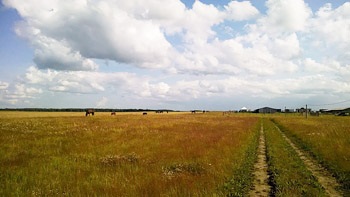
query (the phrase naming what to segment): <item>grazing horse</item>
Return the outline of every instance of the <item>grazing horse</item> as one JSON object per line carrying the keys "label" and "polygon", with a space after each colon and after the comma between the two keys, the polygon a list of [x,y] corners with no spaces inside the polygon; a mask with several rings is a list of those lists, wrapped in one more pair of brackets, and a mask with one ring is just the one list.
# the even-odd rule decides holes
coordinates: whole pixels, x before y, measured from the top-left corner
{"label": "grazing horse", "polygon": [[116,115],[116,112],[111,112],[111,115]]}
{"label": "grazing horse", "polygon": [[143,112],[143,115],[147,115],[147,113],[145,112]]}
{"label": "grazing horse", "polygon": [[192,110],[191,113],[194,114],[197,112],[194,110]]}
{"label": "grazing horse", "polygon": [[87,109],[86,112],[86,116],[90,115],[90,113],[93,117],[94,115],[95,110],[93,109]]}

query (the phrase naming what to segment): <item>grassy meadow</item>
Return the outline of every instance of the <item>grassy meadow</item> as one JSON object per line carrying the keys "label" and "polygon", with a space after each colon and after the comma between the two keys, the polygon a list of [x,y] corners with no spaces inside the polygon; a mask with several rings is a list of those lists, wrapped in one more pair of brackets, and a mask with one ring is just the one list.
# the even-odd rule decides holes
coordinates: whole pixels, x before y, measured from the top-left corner
{"label": "grassy meadow", "polygon": [[323,116],[306,118],[293,114],[273,114],[234,114],[224,115],[218,112],[192,114],[188,112],[175,112],[160,114],[150,112],[145,116],[140,113],[117,113],[116,117],[107,113],[98,113],[94,116],[85,117],[85,113],[55,112],[0,112],[0,196],[169,196],[246,196],[252,187],[252,174],[257,157],[257,149],[261,122],[264,126],[267,151],[267,158],[272,196],[325,196],[325,191],[307,169],[299,157],[274,126],[275,123],[294,142],[313,156],[335,176],[340,183],[345,196],[349,195],[350,159],[350,117]]}
{"label": "grassy meadow", "polygon": [[218,196],[244,196],[250,188],[252,166],[255,161],[258,133],[260,126],[259,117],[247,115],[242,116],[238,115],[223,116],[222,113],[193,114],[187,113],[176,113],[162,114],[148,113],[147,117],[138,113],[117,113],[116,117],[106,113],[98,113],[94,116],[86,117],[84,113],[30,112],[0,112],[0,196],[95,196],[99,195],[110,196]]}
{"label": "grassy meadow", "polygon": [[288,136],[303,149],[310,153],[313,157],[333,174],[341,185],[346,196],[350,195],[350,121],[350,117],[343,117],[328,115],[324,115],[319,117],[310,117],[306,120],[305,117],[297,116],[289,117],[277,116],[273,118],[273,121],[277,123],[282,130]]}
{"label": "grassy meadow", "polygon": [[294,150],[282,136],[273,123],[268,119],[264,119],[263,123],[264,125],[266,141],[267,153],[268,170],[270,175],[270,185],[273,187],[271,192],[272,196],[282,196],[280,197],[289,196],[326,196],[326,195],[322,187],[317,181],[317,180],[307,168],[303,162]]}

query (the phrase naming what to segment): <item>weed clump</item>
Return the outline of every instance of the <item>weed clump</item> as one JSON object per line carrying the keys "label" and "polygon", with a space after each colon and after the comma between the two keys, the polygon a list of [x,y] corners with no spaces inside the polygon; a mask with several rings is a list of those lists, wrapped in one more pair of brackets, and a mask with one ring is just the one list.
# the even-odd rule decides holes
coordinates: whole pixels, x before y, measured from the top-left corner
{"label": "weed clump", "polygon": [[202,164],[196,163],[177,163],[167,166],[163,166],[162,169],[163,173],[166,177],[171,178],[177,175],[184,174],[197,175],[201,175],[205,173],[205,169]]}
{"label": "weed clump", "polygon": [[137,154],[133,153],[125,155],[108,155],[100,158],[100,163],[104,166],[116,166],[124,164],[137,164],[139,161],[139,157]]}

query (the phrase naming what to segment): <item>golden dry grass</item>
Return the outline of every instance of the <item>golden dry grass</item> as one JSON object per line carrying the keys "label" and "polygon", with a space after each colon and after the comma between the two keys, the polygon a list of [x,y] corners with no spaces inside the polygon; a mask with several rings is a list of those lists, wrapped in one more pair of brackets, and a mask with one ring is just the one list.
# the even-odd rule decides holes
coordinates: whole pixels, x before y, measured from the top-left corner
{"label": "golden dry grass", "polygon": [[93,117],[85,117],[84,113],[24,112],[1,112],[0,125],[0,192],[0,196],[57,195],[80,195],[135,196],[197,196],[226,195],[221,186],[234,175],[235,170],[241,168],[245,161],[245,153],[257,132],[258,118],[253,116],[224,116],[220,113],[197,114],[181,113],[157,114],[153,113],[143,116],[139,113],[119,113],[115,116],[110,116],[110,113],[98,113]]}

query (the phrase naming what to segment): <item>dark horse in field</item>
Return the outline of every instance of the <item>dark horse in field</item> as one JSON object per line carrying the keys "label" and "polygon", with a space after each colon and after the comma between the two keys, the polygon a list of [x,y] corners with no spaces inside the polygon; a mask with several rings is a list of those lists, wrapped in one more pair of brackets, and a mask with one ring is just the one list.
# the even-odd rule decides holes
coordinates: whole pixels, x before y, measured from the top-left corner
{"label": "dark horse in field", "polygon": [[91,114],[93,116],[94,116],[95,110],[93,109],[87,109],[86,112],[85,116],[86,115],[87,116]]}

